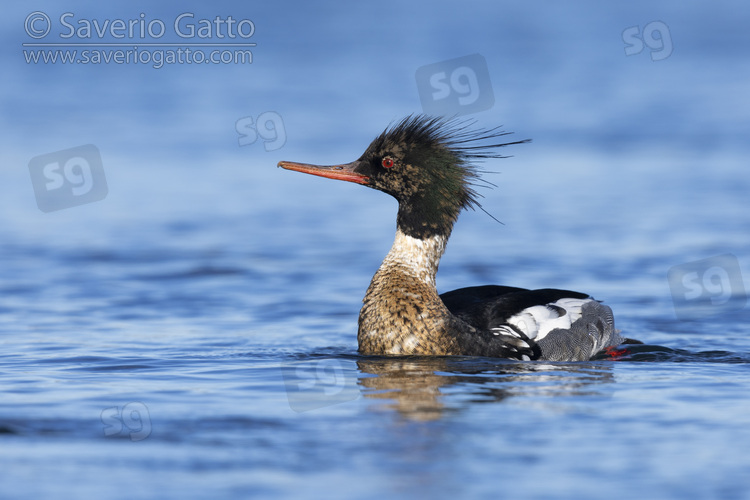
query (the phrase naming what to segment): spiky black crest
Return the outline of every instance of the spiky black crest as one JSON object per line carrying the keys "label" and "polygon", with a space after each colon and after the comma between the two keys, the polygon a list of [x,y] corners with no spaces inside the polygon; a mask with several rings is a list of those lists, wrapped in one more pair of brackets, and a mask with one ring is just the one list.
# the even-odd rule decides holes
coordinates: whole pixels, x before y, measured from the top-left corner
{"label": "spiky black crest", "polygon": [[[448,234],[462,209],[467,208],[481,208],[475,188],[482,181],[475,163],[485,159],[506,157],[495,150],[505,146],[529,141],[497,142],[498,138],[511,134],[502,131],[497,127],[489,129],[477,129],[473,127],[475,121],[417,115],[410,115],[388,128],[371,143],[359,161],[373,166],[371,186],[393,195],[399,200],[398,224],[401,229],[416,237],[424,237],[436,233]],[[385,156],[392,156],[400,164],[400,176],[377,171],[377,163]]]}

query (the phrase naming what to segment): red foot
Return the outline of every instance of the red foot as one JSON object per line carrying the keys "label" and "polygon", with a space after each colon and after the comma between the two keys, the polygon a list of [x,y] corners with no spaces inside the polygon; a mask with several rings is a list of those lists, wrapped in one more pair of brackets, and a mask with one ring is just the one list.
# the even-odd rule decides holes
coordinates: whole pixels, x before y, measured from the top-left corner
{"label": "red foot", "polygon": [[611,359],[615,360],[621,358],[630,354],[629,349],[625,348],[619,350],[615,347],[605,347],[605,352]]}

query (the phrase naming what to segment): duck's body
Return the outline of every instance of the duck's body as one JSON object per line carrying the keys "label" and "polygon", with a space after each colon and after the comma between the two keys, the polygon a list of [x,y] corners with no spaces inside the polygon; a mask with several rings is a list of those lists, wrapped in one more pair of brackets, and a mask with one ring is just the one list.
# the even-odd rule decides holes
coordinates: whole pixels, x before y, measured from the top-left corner
{"label": "duck's body", "polygon": [[614,319],[610,308],[581,293],[552,289],[534,290],[490,285],[458,289],[438,296],[434,278],[448,238],[437,236],[425,239],[412,238],[399,230],[392,248],[373,278],[365,296],[359,318],[358,344],[361,354],[422,355],[463,355],[508,358],[525,360],[540,359],[559,361],[587,360],[605,348],[621,344],[623,340],[614,328]]}
{"label": "duck's body", "polygon": [[358,343],[360,353],[370,355],[471,355],[527,360],[540,359],[559,361],[587,360],[603,350],[624,342],[615,328],[611,309],[585,294],[560,290],[527,290],[513,287],[487,286],[465,288],[439,295],[436,288],[435,275],[453,226],[461,209],[478,205],[470,182],[477,176],[468,160],[476,158],[499,157],[488,150],[508,144],[477,146],[474,142],[505,135],[494,131],[467,132],[448,121],[417,116],[407,118],[375,139],[359,160],[349,164],[324,167],[287,162],[278,163],[284,168],[367,185],[391,194],[399,201],[396,237],[393,246],[373,278],[364,298],[359,317]]}

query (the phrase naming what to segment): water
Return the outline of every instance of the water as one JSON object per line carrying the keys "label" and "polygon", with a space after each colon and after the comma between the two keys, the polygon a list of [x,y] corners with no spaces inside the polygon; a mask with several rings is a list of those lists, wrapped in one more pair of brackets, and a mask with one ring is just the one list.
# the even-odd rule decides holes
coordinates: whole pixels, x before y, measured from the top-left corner
{"label": "water", "polygon": [[[251,66],[169,67],[26,65],[19,56],[25,12],[16,8],[3,21],[4,58],[11,69],[4,80],[0,226],[0,498],[441,498],[748,498],[750,427],[750,352],[747,291],[750,176],[747,171],[747,24],[739,4],[709,11],[669,1],[658,8],[639,2],[610,11],[593,3],[575,7],[433,6],[396,12],[395,6],[313,8],[233,5],[225,13],[186,3],[199,16],[251,17],[258,26],[256,59]],[[472,116],[488,127],[500,123],[535,142],[508,150],[514,157],[484,164],[496,189],[483,189],[484,206],[503,226],[479,211],[462,214],[438,273],[439,291],[479,284],[569,288],[589,292],[614,308],[618,329],[647,343],[617,360],[605,358],[583,363],[520,363],[482,358],[392,359],[357,355],[356,318],[367,284],[393,241],[395,202],[379,192],[276,169],[277,160],[332,162],[353,160],[389,121],[420,109],[413,73],[420,66],[479,52],[488,60],[496,106]],[[43,214],[37,207],[27,168],[31,157],[91,143],[100,150],[109,191],[103,200]],[[664,60],[652,61],[648,52],[625,57],[622,30],[659,20],[669,25],[674,52]],[[238,144],[236,121],[268,111],[283,117],[287,143],[277,149]],[[117,6],[98,7],[76,2],[68,8],[82,18],[175,17],[175,10]],[[363,26],[383,36],[362,38]],[[49,3],[53,19],[63,11]]]}

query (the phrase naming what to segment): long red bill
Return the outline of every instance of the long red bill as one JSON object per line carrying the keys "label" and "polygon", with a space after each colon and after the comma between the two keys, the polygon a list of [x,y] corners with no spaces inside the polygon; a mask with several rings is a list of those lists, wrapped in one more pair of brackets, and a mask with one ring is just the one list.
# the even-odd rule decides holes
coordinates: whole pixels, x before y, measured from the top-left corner
{"label": "long red bill", "polygon": [[357,161],[347,164],[329,166],[322,166],[284,161],[280,161],[277,166],[286,169],[328,178],[347,181],[362,184],[368,184],[370,179],[366,176],[356,172],[354,170],[357,165]]}

